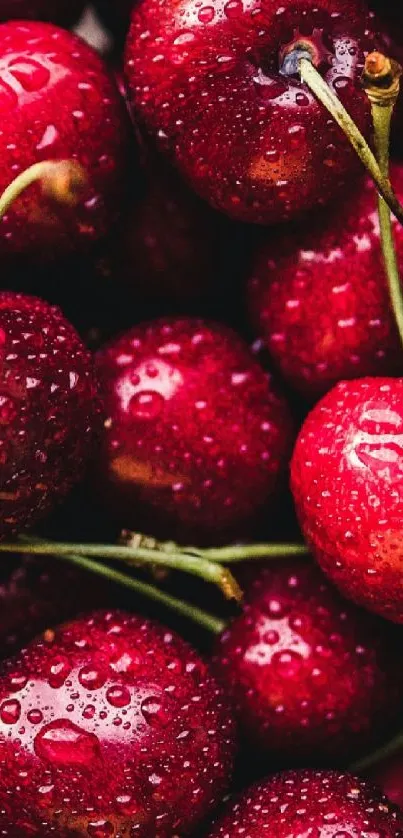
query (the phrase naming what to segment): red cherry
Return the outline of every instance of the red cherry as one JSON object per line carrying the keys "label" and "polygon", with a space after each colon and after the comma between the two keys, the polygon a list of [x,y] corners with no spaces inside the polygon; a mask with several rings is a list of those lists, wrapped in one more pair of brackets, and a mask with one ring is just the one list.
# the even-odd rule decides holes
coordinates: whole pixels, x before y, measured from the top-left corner
{"label": "red cherry", "polygon": [[291,438],[291,423],[286,404],[274,391],[270,378],[257,363],[242,340],[227,327],[195,319],[162,319],[137,326],[98,352],[97,363],[106,416],[99,460],[101,491],[123,525],[182,540],[215,541],[248,530],[257,514],[272,497],[287,459]]}
{"label": "red cherry", "polygon": [[229,804],[226,812],[209,834],[207,838],[232,838],[244,834],[249,838],[263,838],[265,834],[279,838],[338,838],[370,838],[400,838],[403,833],[403,814],[397,811],[371,784],[350,775],[332,771],[304,771],[288,771],[258,783],[245,791],[239,798]]}
{"label": "red cherry", "polygon": [[91,357],[74,329],[58,309],[34,297],[2,291],[0,298],[0,537],[31,525],[44,516],[80,477],[88,457],[96,417],[95,400],[95,382]]}
{"label": "red cherry", "polygon": [[[302,227],[292,230],[270,232],[257,258],[248,289],[249,303],[252,319],[283,376],[296,389],[309,398],[319,397],[341,379],[349,379],[367,375],[390,374],[403,370],[403,360],[400,342],[391,308],[381,249],[375,190],[371,181],[367,178],[343,205],[338,205],[325,218],[314,223],[312,219]],[[397,194],[403,197],[403,165],[394,165],[392,178]],[[396,222],[394,229],[398,260],[403,268],[403,228]]]}
{"label": "red cherry", "polygon": [[398,720],[403,698],[401,655],[401,637],[390,625],[344,601],[312,562],[277,562],[254,573],[246,589],[246,603],[243,614],[232,622],[217,641],[214,660],[217,673],[233,698],[246,743],[272,759],[275,764],[332,764],[344,762],[382,742]]}
{"label": "red cherry", "polygon": [[4,21],[12,19],[19,19],[26,20],[30,19],[45,20],[61,23],[70,23],[78,18],[82,11],[84,6],[84,0],[57,0],[56,4],[54,0],[0,0],[0,19]]}
{"label": "red cherry", "polygon": [[379,786],[388,799],[403,809],[403,754],[400,752],[393,756],[389,757],[373,766],[367,773],[371,780]]}
{"label": "red cherry", "polygon": [[368,32],[368,14],[362,0],[268,0],[262,3],[257,0],[188,0],[180,4],[172,0],[143,0],[134,8],[126,52],[126,69],[134,110],[161,146],[167,150],[195,189],[215,207],[240,220],[262,223],[271,223],[293,217],[311,207],[329,202],[336,192],[345,187],[359,168],[355,154],[323,107],[299,80],[297,67],[289,58],[294,48],[308,50],[321,73],[335,90],[364,133],[369,131],[369,108],[360,81],[365,53],[375,45]]}
{"label": "red cherry", "polygon": [[117,216],[122,197],[126,136],[124,106],[101,58],[76,35],[48,24],[11,22],[0,26],[0,111],[3,116],[0,140],[0,188],[1,192],[20,173],[39,160],[73,158],[81,163],[87,173],[89,182],[85,195],[77,207],[55,207],[40,194],[37,187],[32,187],[13,205],[0,223],[2,257],[24,253],[42,260],[89,244],[104,234]]}
{"label": "red cherry", "polygon": [[302,427],[293,454],[291,472],[291,484],[302,531],[323,569],[347,597],[396,622],[403,622],[403,589],[401,584],[403,561],[402,525],[403,511],[403,379],[381,378],[368,378],[338,384],[312,410]]}
{"label": "red cherry", "polygon": [[220,688],[196,652],[179,637],[155,623],[135,616],[113,611],[93,614],[46,634],[3,665],[0,681],[0,830],[11,838],[29,838],[36,833],[43,838],[67,838],[74,834],[99,838],[106,836],[135,835],[139,838],[171,838],[175,834],[187,835],[219,800],[228,782],[234,749],[234,727],[230,712]]}

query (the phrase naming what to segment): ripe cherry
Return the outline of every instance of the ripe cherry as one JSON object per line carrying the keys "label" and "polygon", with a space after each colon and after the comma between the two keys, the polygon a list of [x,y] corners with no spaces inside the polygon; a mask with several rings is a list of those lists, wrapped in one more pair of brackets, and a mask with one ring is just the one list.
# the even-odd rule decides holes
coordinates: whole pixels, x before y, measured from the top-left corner
{"label": "ripe cherry", "polygon": [[378,377],[341,382],[314,407],[301,428],[294,451],[291,468],[291,485],[302,530],[313,553],[326,573],[347,597],[396,622],[403,622],[403,591],[401,582],[403,562],[402,521],[403,511],[402,488],[403,476],[403,379],[384,378]]}
{"label": "ripe cherry", "polygon": [[113,341],[97,353],[97,365],[105,411],[105,420],[98,466],[97,485],[107,504],[124,526],[183,541],[195,539],[199,542],[222,540],[249,530],[258,513],[275,495],[280,475],[286,465],[292,433],[287,405],[276,393],[270,378],[253,358],[246,344],[231,330],[218,324],[189,319],[163,319],[139,325]]}
{"label": "ripe cherry", "polygon": [[[251,318],[277,366],[289,384],[307,398],[317,398],[339,381],[367,375],[393,374],[403,370],[403,359],[400,342],[391,308],[381,248],[375,189],[367,177],[345,202],[336,205],[324,218],[306,221],[305,225],[292,230],[269,231],[267,240],[258,255],[248,287],[248,299]],[[392,171],[393,184],[397,194],[403,197],[403,165],[395,164]],[[398,260],[403,269],[403,228],[396,222],[394,230]]]}
{"label": "ripe cherry", "polygon": [[401,655],[401,635],[386,622],[365,612],[344,600],[313,563],[305,561],[272,563],[254,572],[246,584],[246,603],[242,615],[234,619],[220,637],[215,649],[215,669],[233,699],[246,744],[276,765],[317,764],[345,764],[360,753],[367,753],[397,726],[403,697]]}
{"label": "ripe cherry", "polygon": [[41,519],[81,476],[90,453],[97,413],[96,400],[96,386],[91,356],[73,328],[58,309],[34,297],[2,291],[0,298],[0,537],[19,531]]}
{"label": "ripe cherry", "polygon": [[179,5],[173,0],[142,0],[133,10],[131,27],[126,48],[126,69],[134,111],[199,194],[217,208],[238,219],[266,224],[291,218],[314,206],[325,204],[350,181],[359,168],[355,154],[323,107],[298,78],[298,55],[308,55],[338,95],[364,133],[369,132],[369,107],[360,82],[365,54],[375,46],[368,29],[369,19],[366,5],[360,0],[274,0],[244,3],[240,0],[215,0],[204,4],[197,0],[189,0]]}
{"label": "ripe cherry", "polygon": [[82,199],[75,208],[55,206],[40,193],[37,186],[31,186],[10,208],[0,223],[2,257],[24,255],[40,260],[45,260],[90,244],[104,234],[117,217],[122,200],[126,145],[126,117],[121,99],[102,59],[76,35],[52,25],[35,22],[11,22],[0,25],[0,111],[3,115],[0,142],[0,191],[4,190],[16,176],[36,162],[48,159],[75,159],[82,165],[88,178],[88,186]]}
{"label": "ripe cherry", "polygon": [[197,653],[178,636],[155,623],[136,616],[112,611],[94,613],[43,635],[13,659],[3,664],[0,681],[0,828],[4,836],[21,838],[84,835],[93,838],[136,835],[140,838],[172,838],[174,834],[188,835],[219,801],[228,783],[234,749],[234,727],[230,711],[220,688]]}
{"label": "ripe cherry", "polygon": [[251,838],[261,838],[265,834],[279,838],[341,838],[363,838],[368,835],[377,838],[400,838],[403,833],[403,814],[397,811],[371,784],[350,775],[332,771],[304,771],[288,771],[263,781],[246,790],[239,798],[229,804],[227,810],[209,834],[207,838],[231,838],[244,834]]}

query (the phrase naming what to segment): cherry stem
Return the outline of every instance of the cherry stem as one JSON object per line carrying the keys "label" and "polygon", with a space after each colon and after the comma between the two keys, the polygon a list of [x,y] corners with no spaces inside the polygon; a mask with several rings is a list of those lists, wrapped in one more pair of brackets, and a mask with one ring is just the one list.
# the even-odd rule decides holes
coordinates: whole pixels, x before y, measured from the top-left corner
{"label": "cherry stem", "polygon": [[307,546],[302,544],[273,543],[273,544],[258,543],[243,545],[229,546],[218,548],[210,548],[199,551],[197,548],[185,548],[197,556],[202,556],[212,562],[229,564],[252,560],[266,559],[275,560],[282,558],[307,556],[309,553]]}
{"label": "cherry stem", "polygon": [[72,554],[56,555],[56,558],[70,563],[107,579],[113,583],[118,584],[156,602],[182,616],[188,618],[210,632],[219,635],[226,627],[226,622],[213,615],[170,594],[149,583],[123,573],[105,564],[86,557]]}
{"label": "cherry stem", "polygon": [[[401,68],[396,62],[392,62],[380,53],[372,53],[367,57],[364,73],[364,84],[371,106],[374,129],[374,139],[379,167],[384,177],[389,179],[389,153],[391,121],[394,107],[399,93],[400,85]],[[382,249],[391,303],[401,342],[403,343],[403,296],[393,234],[391,214],[388,205],[379,194],[378,199],[378,210]]]}
{"label": "cherry stem", "polygon": [[309,88],[316,97],[325,107],[342,130],[353,147],[372,178],[379,192],[394,215],[403,225],[403,208],[394,193],[388,177],[382,172],[374,154],[369,147],[367,141],[354,122],[338,97],[325,81],[309,59],[303,56],[299,60],[299,71],[302,80]]}
{"label": "cherry stem", "polygon": [[179,552],[165,552],[161,550],[126,546],[99,544],[81,544],[54,542],[46,540],[34,539],[22,539],[11,543],[0,543],[0,552],[36,555],[48,555],[60,557],[67,556],[71,554],[82,557],[122,561],[135,566],[148,566],[180,571],[189,573],[218,586],[227,599],[233,599],[239,602],[242,598],[242,592],[237,582],[229,570],[200,556],[194,556]]}
{"label": "cherry stem", "polygon": [[388,758],[393,756],[401,751],[403,752],[403,732],[399,732],[394,738],[370,754],[350,765],[348,770],[354,773],[361,773]]}
{"label": "cherry stem", "polygon": [[74,206],[78,203],[81,194],[87,183],[86,175],[80,164],[72,160],[62,160],[58,161],[46,160],[34,164],[17,176],[4,191],[0,197],[0,220],[4,216],[14,202],[28,187],[37,182],[41,183],[44,194],[51,198],[59,203]]}

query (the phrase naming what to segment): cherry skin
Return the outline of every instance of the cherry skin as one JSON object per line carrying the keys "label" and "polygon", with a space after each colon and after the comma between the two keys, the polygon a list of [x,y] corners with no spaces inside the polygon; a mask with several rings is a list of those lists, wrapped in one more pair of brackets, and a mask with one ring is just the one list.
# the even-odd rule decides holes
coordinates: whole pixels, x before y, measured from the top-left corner
{"label": "cherry skin", "polygon": [[222,540],[249,530],[258,512],[273,498],[280,474],[286,465],[292,433],[287,405],[274,389],[270,378],[255,361],[248,348],[236,334],[224,326],[195,319],[160,319],[139,325],[113,341],[97,353],[97,367],[104,404],[105,420],[98,466],[97,484],[110,510],[114,510],[123,525],[169,538],[202,542]]}
{"label": "cherry skin", "polygon": [[0,26],[0,109],[2,116],[0,186],[1,192],[20,173],[34,163],[46,159],[74,159],[80,162],[86,171],[90,183],[77,207],[56,207],[42,196],[37,186],[30,187],[12,206],[0,223],[0,250],[3,257],[21,254],[40,260],[58,257],[64,252],[86,247],[105,233],[117,216],[122,199],[127,127],[123,103],[113,81],[100,57],[76,35],[49,24],[34,22],[9,22]]}
{"label": "cherry skin", "polygon": [[69,490],[81,477],[89,455],[99,408],[96,402],[96,385],[91,357],[75,330],[58,309],[39,299],[3,290],[0,294],[0,510],[0,538],[32,525],[46,514]]}
{"label": "cherry skin", "polygon": [[187,0],[179,5],[173,0],[142,0],[134,8],[126,50],[126,70],[134,111],[199,194],[220,210],[239,220],[267,224],[291,218],[314,206],[326,204],[360,168],[355,154],[323,107],[299,80],[297,68],[285,60],[294,47],[308,49],[322,74],[336,91],[363,132],[369,131],[369,109],[360,81],[365,55],[375,44],[367,29],[369,20],[365,5],[361,0],[215,0],[204,4],[196,0]]}
{"label": "cherry skin", "polygon": [[34,19],[64,24],[72,22],[78,18],[84,7],[84,0],[57,0],[56,4],[53,0],[0,0],[0,20],[5,21],[18,19],[23,20]]}
{"label": "cherry skin", "polygon": [[173,834],[187,835],[208,814],[225,790],[231,770],[234,747],[234,725],[224,694],[197,653],[176,635],[156,623],[120,612],[96,612],[45,634],[21,652],[19,656],[3,664],[0,679],[0,829],[7,838],[29,838],[36,833],[43,838],[78,836],[94,838],[135,835],[139,838],[172,838]]}
{"label": "cherry skin", "polygon": [[242,615],[234,619],[218,640],[215,650],[214,663],[218,675],[233,699],[246,743],[278,765],[346,763],[385,740],[388,734],[397,726],[403,697],[400,634],[385,621],[368,614],[342,598],[313,562],[278,562],[256,571],[246,589],[246,603]]}
{"label": "cherry skin", "polygon": [[383,760],[375,765],[367,772],[372,781],[376,783],[390,801],[403,809],[403,752],[400,752]]}
{"label": "cherry skin", "polygon": [[[312,219],[299,229],[269,232],[265,243],[258,254],[248,288],[248,303],[252,321],[281,373],[291,386],[309,399],[317,399],[340,380],[369,375],[393,374],[403,370],[403,359],[400,342],[391,308],[381,249],[375,190],[371,181],[366,178],[347,199],[315,224]],[[392,171],[393,186],[403,199],[403,166],[395,164]],[[394,230],[398,261],[403,269],[403,228],[396,222]]]}
{"label": "cherry skin", "polygon": [[403,480],[403,379],[380,377],[338,383],[311,411],[301,429],[294,450],[291,467],[291,485],[302,531],[316,558],[325,572],[348,598],[396,622],[403,623],[403,592],[401,582],[403,559],[402,524],[403,506],[401,488]]}
{"label": "cherry skin", "polygon": [[390,804],[372,784],[352,776],[334,771],[314,771],[305,770],[284,772],[254,785],[228,805],[227,810],[209,834],[207,838],[234,838],[245,833],[249,838],[261,838],[265,834],[279,838],[333,838],[362,838],[367,835],[379,838],[401,838],[403,827],[403,815]]}

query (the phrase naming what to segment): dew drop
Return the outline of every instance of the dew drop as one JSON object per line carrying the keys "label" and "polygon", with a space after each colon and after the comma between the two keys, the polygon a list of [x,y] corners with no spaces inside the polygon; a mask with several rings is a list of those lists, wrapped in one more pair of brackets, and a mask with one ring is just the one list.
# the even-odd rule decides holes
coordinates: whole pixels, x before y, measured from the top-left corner
{"label": "dew drop", "polygon": [[21,707],[20,702],[16,699],[8,699],[1,704],[0,711],[0,717],[2,721],[6,724],[15,724],[19,720],[21,713]]}
{"label": "dew drop", "polygon": [[143,391],[134,395],[130,401],[129,406],[130,414],[133,418],[141,421],[154,419],[158,417],[164,407],[165,401],[164,397],[159,393],[155,391]]}
{"label": "dew drop", "polygon": [[198,14],[198,18],[201,23],[209,23],[214,19],[215,15],[215,9],[211,6],[205,6],[200,9]]}
{"label": "dew drop", "polygon": [[75,766],[90,767],[100,757],[100,743],[95,734],[90,733],[66,719],[58,719],[44,726],[36,736],[34,742],[35,752],[40,759],[49,762],[53,765],[62,767]]}
{"label": "dew drop", "polygon": [[153,695],[144,699],[141,704],[141,711],[145,719],[151,727],[165,727],[171,722],[171,713],[165,708],[163,706],[161,699]]}
{"label": "dew drop", "polygon": [[115,707],[120,708],[130,704],[131,698],[130,692],[128,688],[124,686],[112,686],[107,690],[106,694],[106,698],[109,704]]}
{"label": "dew drop", "polygon": [[78,678],[83,687],[87,689],[92,690],[98,689],[104,685],[106,678],[104,673],[97,669],[91,666],[86,666],[81,669],[79,673]]}
{"label": "dew drop", "polygon": [[55,689],[60,688],[64,684],[66,679],[70,673],[71,669],[69,661],[64,656],[58,656],[51,661],[48,673],[48,681],[50,686]]}
{"label": "dew drop", "polygon": [[281,674],[282,677],[295,677],[299,671],[303,662],[301,656],[296,652],[292,650],[285,650],[287,651],[278,652],[273,655],[272,660],[273,664]]}
{"label": "dew drop", "polygon": [[87,833],[93,838],[107,838],[107,836],[112,836],[115,832],[113,824],[109,821],[101,820],[93,821],[88,824]]}
{"label": "dew drop", "polygon": [[43,716],[42,712],[38,709],[33,709],[29,711],[28,710],[27,717],[28,721],[32,724],[38,724],[42,722],[43,720]]}

